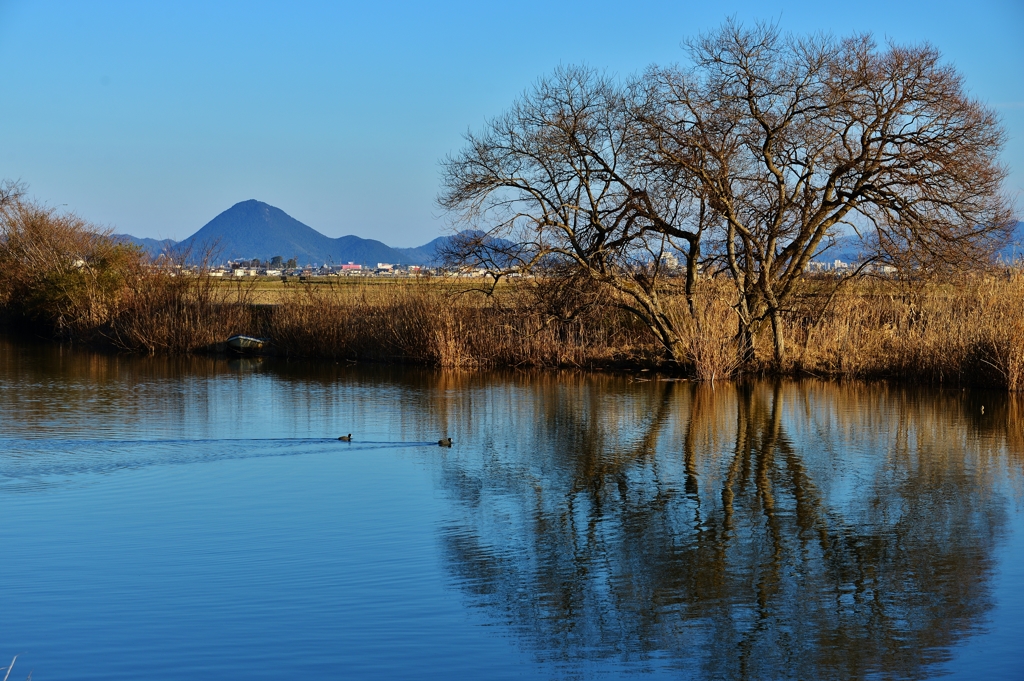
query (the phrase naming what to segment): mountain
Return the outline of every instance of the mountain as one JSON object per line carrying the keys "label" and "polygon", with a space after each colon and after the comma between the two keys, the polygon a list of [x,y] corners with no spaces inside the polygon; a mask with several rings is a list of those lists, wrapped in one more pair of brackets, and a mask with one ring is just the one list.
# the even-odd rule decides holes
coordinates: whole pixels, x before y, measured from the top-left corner
{"label": "mountain", "polygon": [[[859,238],[852,234],[838,236],[834,244],[826,249],[820,249],[815,256],[815,260],[830,262],[836,258],[845,262],[857,262],[868,249]],[[1013,233],[1008,244],[996,252],[996,259],[1009,263],[1018,260],[1024,260],[1024,222],[1019,221],[1014,224]]]}
{"label": "mountain", "polygon": [[177,244],[176,248],[190,251],[192,260],[197,260],[209,251],[214,262],[243,259],[268,260],[274,256],[281,256],[286,259],[294,258],[301,264],[345,263],[350,262],[372,266],[379,262],[398,264],[431,264],[434,241],[418,248],[398,249],[390,247],[379,241],[350,235],[332,239],[299,221],[278,208],[256,200],[248,200],[236,204],[218,215],[195,233]]}
{"label": "mountain", "polygon": [[[280,209],[256,200],[248,200],[236,204],[216,217],[191,236],[181,242],[134,237],[127,234],[114,234],[113,238],[136,245],[154,257],[170,249],[191,249],[193,257],[202,254],[211,246],[214,250],[214,263],[232,259],[253,259],[268,260],[278,254],[286,259],[294,257],[300,264],[344,263],[351,262],[372,266],[381,261],[395,264],[438,265],[438,253],[453,237],[443,235],[419,247],[403,248],[390,247],[379,241],[350,235],[332,239],[293,218]],[[818,253],[814,260],[855,262],[864,246],[854,235],[842,235],[832,247]],[[1024,222],[1017,222],[1011,244],[1000,251],[999,256],[1005,261],[1024,258]]]}
{"label": "mountain", "polygon": [[434,239],[428,243],[418,247],[408,248],[395,248],[403,257],[405,262],[428,265],[434,265],[438,263],[439,250],[449,242],[452,237],[446,236],[442,236]]}
{"label": "mountain", "polygon": [[171,239],[158,240],[150,238],[139,238],[126,234],[112,234],[111,238],[121,242],[131,244],[136,246],[149,255],[154,257],[159,255],[174,247],[177,242]]}
{"label": "mountain", "polygon": [[188,254],[191,260],[200,260],[209,250],[212,262],[219,263],[229,260],[250,259],[268,260],[279,255],[286,259],[294,258],[301,264],[347,263],[351,262],[372,266],[379,262],[398,264],[434,265],[437,261],[437,251],[451,237],[439,237],[422,246],[410,248],[392,248],[379,241],[350,235],[332,239],[295,219],[280,209],[256,200],[248,200],[236,204],[213,219],[191,236],[179,242],[136,237],[126,234],[112,235],[118,240],[136,245],[153,256],[172,250]]}
{"label": "mountain", "polygon": [[858,262],[866,250],[864,243],[855,234],[846,234],[837,236],[834,242],[827,243],[817,251],[813,260],[831,262],[837,259],[847,263]]}
{"label": "mountain", "polygon": [[390,262],[396,259],[398,253],[379,241],[350,236],[332,239],[293,218],[280,209],[256,200],[248,200],[236,204],[216,217],[191,236],[180,243],[178,247],[191,249],[193,258],[208,251],[212,253],[214,261],[245,259],[267,260],[278,254],[286,259],[294,257],[299,263],[355,262],[373,264],[379,261]]}

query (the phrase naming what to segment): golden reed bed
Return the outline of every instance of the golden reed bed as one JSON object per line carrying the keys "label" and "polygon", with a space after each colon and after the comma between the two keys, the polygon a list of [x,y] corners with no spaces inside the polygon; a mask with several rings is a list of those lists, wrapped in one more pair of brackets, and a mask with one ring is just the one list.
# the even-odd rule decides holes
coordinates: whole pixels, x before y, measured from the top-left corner
{"label": "golden reed bed", "polygon": [[[277,353],[292,357],[416,363],[444,367],[510,367],[651,368],[679,373],[702,380],[727,379],[741,372],[772,373],[770,337],[760,334],[754,360],[740,366],[734,338],[736,331],[728,282],[703,282],[697,300],[698,326],[679,297],[670,308],[686,329],[690,363],[686,366],[669,365],[652,334],[608,297],[602,303],[561,316],[539,304],[536,282],[500,287],[490,296],[469,289],[460,281],[293,284],[277,292],[276,305],[254,304],[258,286],[228,286],[195,278],[154,278],[135,288],[111,320],[85,334],[125,350],[161,353],[196,353],[235,333],[269,337]],[[791,351],[781,373],[832,377],[889,378],[951,386],[972,385],[999,387],[1015,391],[1024,389],[1024,273],[996,276],[975,275],[911,283],[882,280],[856,282],[837,295],[823,312],[815,308],[824,301],[809,280],[805,304],[786,316],[786,336]]]}

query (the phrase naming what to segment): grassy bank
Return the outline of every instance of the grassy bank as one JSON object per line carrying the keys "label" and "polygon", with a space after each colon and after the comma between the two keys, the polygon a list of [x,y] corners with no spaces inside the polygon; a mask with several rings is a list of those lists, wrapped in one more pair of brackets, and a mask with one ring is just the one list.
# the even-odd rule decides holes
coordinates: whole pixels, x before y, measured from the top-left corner
{"label": "grassy bank", "polygon": [[[780,371],[770,367],[771,349],[767,332],[758,336],[753,360],[738,365],[732,288],[726,280],[700,282],[692,315],[682,297],[667,290],[668,309],[684,331],[689,361],[683,366],[669,365],[652,333],[619,306],[614,293],[581,291],[567,306],[564,290],[555,295],[541,279],[503,285],[487,296],[462,279],[383,282],[327,279],[304,283],[228,282],[204,276],[188,276],[173,267],[152,267],[140,253],[96,233],[76,219],[26,204],[6,215],[4,237],[0,242],[0,314],[9,328],[132,352],[179,354],[206,352],[234,333],[268,337],[276,353],[299,358],[413,363],[447,367],[548,367],[662,369],[704,380],[728,378],[736,374]],[[832,297],[826,280],[808,279],[784,322],[789,355],[781,372],[829,377],[886,378],[949,386],[974,385],[1024,391],[1024,274],[1017,272],[927,280],[865,280],[850,283]]]}
{"label": "grassy bank", "polygon": [[[295,284],[279,292],[276,305],[254,304],[257,282],[231,286],[203,277],[176,277],[157,271],[140,273],[107,317],[49,332],[76,341],[110,346],[123,351],[172,354],[204,352],[235,333],[271,338],[274,353],[300,358],[411,363],[448,367],[499,367],[656,368],[704,379],[724,379],[740,372],[769,373],[771,349],[767,333],[759,337],[755,360],[741,367],[736,361],[735,330],[728,282],[705,282],[698,297],[699,324],[692,320],[681,298],[672,307],[684,322],[691,359],[690,366],[668,366],[653,335],[609,300],[564,318],[538,306],[531,284],[503,286],[489,296],[453,282]],[[888,281],[864,281],[837,296],[821,315],[811,306],[786,316],[786,333],[792,352],[784,372],[829,377],[886,378],[951,386],[974,385],[1024,390],[1024,274],[1006,278],[969,277],[904,286]],[[807,301],[822,302],[811,289]],[[31,328],[43,330],[36,319]]]}
{"label": "grassy bank", "polygon": [[[738,372],[770,372],[771,345],[767,333],[759,337],[755,359],[743,367],[737,364],[731,288],[724,282],[704,282],[697,299],[699,323],[691,317],[681,299],[673,301],[673,312],[683,320],[691,363],[680,368],[662,365],[662,351],[650,333],[609,299],[568,319],[556,317],[538,306],[529,284],[504,287],[489,297],[437,283],[398,286],[299,286],[250,331],[272,338],[279,351],[293,356],[407,361],[453,367],[535,366],[596,368],[633,365],[665,368],[703,379],[726,378]],[[823,312],[824,295],[809,281],[805,307],[786,316],[786,335],[793,349],[784,372],[832,377],[887,378],[946,385],[982,385],[1024,390],[1024,274],[1000,278],[973,276],[907,285],[889,281],[863,281],[836,296]]]}

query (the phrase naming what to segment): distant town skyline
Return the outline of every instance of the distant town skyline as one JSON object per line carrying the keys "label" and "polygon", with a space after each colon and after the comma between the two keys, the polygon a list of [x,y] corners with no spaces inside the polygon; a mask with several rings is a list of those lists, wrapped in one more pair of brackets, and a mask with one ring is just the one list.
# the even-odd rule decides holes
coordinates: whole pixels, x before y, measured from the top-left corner
{"label": "distant town skyline", "polygon": [[583,63],[625,77],[653,63],[685,62],[680,41],[720,25],[729,15],[746,24],[766,19],[795,34],[872,32],[879,42],[931,43],[961,72],[971,93],[998,112],[1010,138],[1002,158],[1012,171],[1006,189],[1020,201],[1024,193],[1024,6],[1018,1],[973,3],[861,2],[851,14],[846,6],[798,2],[657,3],[518,3],[514,6],[459,2],[410,7],[401,4],[265,3],[85,3],[0,0],[0,58],[7,68],[0,84],[0,178],[25,181],[33,198],[70,209],[96,224],[139,237],[183,239],[236,203],[252,198],[272,204],[331,238],[350,234],[399,246],[417,246],[445,232],[447,225],[433,200],[438,188],[439,160],[462,147],[462,135],[504,111],[523,90],[560,64]]}

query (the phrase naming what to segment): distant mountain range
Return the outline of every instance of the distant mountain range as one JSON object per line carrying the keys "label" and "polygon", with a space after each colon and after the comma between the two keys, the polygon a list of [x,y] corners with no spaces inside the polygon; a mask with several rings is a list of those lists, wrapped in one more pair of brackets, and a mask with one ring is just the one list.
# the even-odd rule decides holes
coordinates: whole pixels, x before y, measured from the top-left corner
{"label": "distant mountain range", "polygon": [[150,238],[139,238],[126,234],[113,234],[113,238],[123,242],[127,242],[140,247],[144,251],[152,255],[157,255],[174,246],[177,242],[170,239],[158,240]]}
{"label": "distant mountain range", "polygon": [[[854,235],[848,234],[838,237],[831,247],[819,252],[814,259],[829,261],[836,259],[849,263],[860,261],[866,245]],[[997,252],[997,258],[1008,263],[1017,260],[1024,259],[1024,222],[1017,221],[1014,226],[1013,235],[1009,243]]]}
{"label": "distant mountain range", "polygon": [[187,254],[195,261],[211,250],[214,263],[243,259],[267,261],[277,255],[287,260],[294,257],[300,264],[342,264],[350,262],[373,266],[380,262],[396,264],[432,265],[436,262],[438,249],[450,237],[439,237],[422,246],[410,248],[394,248],[374,239],[365,239],[352,235],[330,238],[290,216],[280,209],[256,200],[248,200],[236,204],[213,219],[192,235],[179,242],[135,237],[127,234],[114,234],[115,238],[134,244],[153,256],[172,250]]}
{"label": "distant mountain range", "polygon": [[[373,266],[380,262],[396,264],[432,266],[438,264],[438,252],[451,237],[439,237],[422,246],[410,248],[394,248],[376,240],[349,235],[336,238],[330,238],[293,218],[280,209],[256,200],[248,200],[236,204],[213,219],[194,234],[180,242],[135,237],[120,233],[113,237],[136,245],[154,256],[169,250],[188,253],[194,261],[211,249],[214,263],[242,259],[267,261],[277,255],[287,260],[294,257],[300,264],[338,264],[353,263]],[[840,237],[834,246],[819,255],[818,259],[856,261],[862,246],[855,237]],[[1024,257],[1024,223],[1017,222],[1014,242],[999,254],[1005,260]]]}

